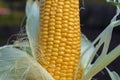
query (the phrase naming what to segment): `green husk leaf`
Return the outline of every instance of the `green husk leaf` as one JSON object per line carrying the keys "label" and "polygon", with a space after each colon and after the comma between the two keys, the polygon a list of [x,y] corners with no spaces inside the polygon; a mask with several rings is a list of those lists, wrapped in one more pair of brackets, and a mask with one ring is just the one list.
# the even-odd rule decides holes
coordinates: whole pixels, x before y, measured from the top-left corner
{"label": "green husk leaf", "polygon": [[118,57],[120,56],[120,45],[118,46],[113,50],[109,53],[97,59],[97,60],[94,64],[93,66],[92,64],[92,66],[85,76],[83,80],[86,80],[92,77],[104,68],[108,65],[114,60]]}

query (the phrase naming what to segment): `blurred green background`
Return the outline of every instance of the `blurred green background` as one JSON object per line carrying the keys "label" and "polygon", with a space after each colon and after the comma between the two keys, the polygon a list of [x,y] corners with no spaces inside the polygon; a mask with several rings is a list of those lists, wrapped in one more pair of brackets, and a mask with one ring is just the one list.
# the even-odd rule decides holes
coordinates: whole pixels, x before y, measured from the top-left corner
{"label": "blurred green background", "polygon": [[16,25],[20,24],[20,23],[22,19],[25,14],[24,14],[25,0],[11,0],[13,1],[9,0],[0,0],[0,25]]}
{"label": "blurred green background", "polygon": [[[105,0],[81,0],[81,6],[79,7],[84,7],[86,9],[83,9],[81,8],[80,17],[81,15],[81,29],[83,33],[87,36],[89,40],[93,41],[105,28],[110,22],[111,19],[115,14],[116,7],[109,4],[107,4]],[[22,26],[23,28],[25,25],[25,8],[26,0],[0,0],[0,46],[7,44],[8,41],[13,34],[17,34],[20,30]],[[120,44],[120,28],[116,28],[115,30],[114,28],[113,37],[110,46],[109,51],[119,44]],[[111,70],[115,70],[116,71],[120,74],[120,57],[118,57],[112,64],[108,66]],[[105,72],[102,72],[95,76],[95,80],[99,80],[103,80],[104,77],[104,80],[110,80],[109,76],[107,75],[105,70],[102,70]],[[104,76],[108,76],[107,78]],[[98,76],[102,76],[100,77]],[[99,77],[99,79],[97,78]],[[99,55],[99,52],[98,53]]]}
{"label": "blurred green background", "polygon": [[20,28],[21,25],[25,15],[25,7],[26,1],[24,0],[0,0],[0,45],[2,45],[6,44],[11,35],[16,34],[19,32]]}

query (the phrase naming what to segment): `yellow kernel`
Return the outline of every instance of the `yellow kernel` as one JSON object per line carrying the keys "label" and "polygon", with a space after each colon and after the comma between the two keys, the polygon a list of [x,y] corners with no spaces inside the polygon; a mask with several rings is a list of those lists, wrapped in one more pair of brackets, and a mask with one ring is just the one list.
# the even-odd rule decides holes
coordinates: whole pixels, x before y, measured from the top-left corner
{"label": "yellow kernel", "polygon": [[52,55],[53,56],[58,56],[58,53],[57,52],[53,52]]}
{"label": "yellow kernel", "polygon": [[68,53],[66,53],[62,56],[68,57],[72,56]]}
{"label": "yellow kernel", "polygon": [[64,11],[65,12],[67,12],[68,14],[69,10],[70,9],[65,8]]}
{"label": "yellow kernel", "polygon": [[62,77],[65,77],[66,79],[66,70],[61,70],[62,76],[61,74],[61,79],[63,80]]}
{"label": "yellow kernel", "polygon": [[56,72],[55,70],[56,74],[60,74],[60,72],[61,68],[56,65]]}
{"label": "yellow kernel", "polygon": [[66,57],[63,59],[65,62],[69,62],[70,60],[71,59]]}
{"label": "yellow kernel", "polygon": [[46,5],[46,8],[50,8],[51,6],[50,5]]}
{"label": "yellow kernel", "polygon": [[46,62],[52,60],[49,58],[51,57],[45,57],[45,62],[48,63],[50,62]]}
{"label": "yellow kernel", "polygon": [[58,4],[60,5],[64,5],[64,2],[59,2]]}
{"label": "yellow kernel", "polygon": [[71,14],[70,16],[69,14],[70,19],[68,20],[72,19],[72,22],[73,20],[76,21],[73,19],[75,16]]}
{"label": "yellow kernel", "polygon": [[43,22],[44,24],[48,24],[50,22],[48,20],[44,20]]}
{"label": "yellow kernel", "polygon": [[67,80],[66,77],[61,77],[61,80]]}
{"label": "yellow kernel", "polygon": [[63,59],[63,56],[58,56],[59,59]]}
{"label": "yellow kernel", "polygon": [[51,64],[55,64],[57,62],[55,60],[51,60]]}
{"label": "yellow kernel", "polygon": [[56,28],[55,32],[56,30],[56,34],[57,32],[61,33],[61,29],[57,28],[59,29]]}
{"label": "yellow kernel", "polygon": [[70,77],[67,77],[67,80],[74,80]]}
{"label": "yellow kernel", "polygon": [[42,35],[47,35],[48,33],[49,32],[46,31],[42,32]]}
{"label": "yellow kernel", "polygon": [[63,9],[61,8],[59,8],[55,11],[58,13],[62,13],[63,11]]}
{"label": "yellow kernel", "polygon": [[53,2],[49,1],[46,1],[46,4],[51,4]]}
{"label": "yellow kernel", "polygon": [[46,31],[48,31],[48,28],[44,27],[45,28],[41,28],[41,30]]}
{"label": "yellow kernel", "polygon": [[49,20],[49,17],[48,16],[44,16],[45,21],[46,20]]}
{"label": "yellow kernel", "polygon": [[66,43],[60,43],[60,46],[66,46]]}
{"label": "yellow kernel", "polygon": [[67,42],[67,44],[72,46],[73,42],[69,42],[71,41]]}
{"label": "yellow kernel", "polygon": [[50,72],[50,73],[53,77],[54,75],[53,71],[52,73]]}
{"label": "yellow kernel", "polygon": [[69,27],[68,24],[65,24],[69,21],[63,21],[63,25],[62,23],[63,28],[65,28]]}
{"label": "yellow kernel", "polygon": [[[45,12],[47,13],[44,13],[44,16],[49,16],[49,13]],[[47,21],[47,20],[46,19],[46,21]]]}
{"label": "yellow kernel", "polygon": [[57,57],[56,56],[52,56],[51,59],[52,60],[57,60]]}
{"label": "yellow kernel", "polygon": [[64,32],[68,32],[68,28],[63,28],[62,31]]}
{"label": "yellow kernel", "polygon": [[64,51],[59,51],[59,55],[64,56]]}
{"label": "yellow kernel", "polygon": [[48,55],[49,52],[49,54],[53,51],[50,49],[46,49],[45,51],[46,51]]}
{"label": "yellow kernel", "polygon": [[68,69],[67,65],[63,66],[60,68],[63,69],[67,70]]}
{"label": "yellow kernel", "polygon": [[[45,53],[46,59],[47,59],[51,60],[50,59],[51,54],[47,54],[47,52]],[[49,56],[49,57],[48,58],[48,56]]]}
{"label": "yellow kernel", "polygon": [[71,49],[72,51],[72,46],[68,46],[70,45],[66,46],[67,47],[65,48],[70,50]]}
{"label": "yellow kernel", "polygon": [[40,25],[43,27],[48,27],[48,24],[43,24],[45,25]]}
{"label": "yellow kernel", "polygon": [[48,24],[51,26],[55,26],[55,23],[53,22]]}
{"label": "yellow kernel", "polygon": [[64,37],[68,36],[67,35],[67,32],[63,32],[60,34]]}
{"label": "yellow kernel", "polygon": [[65,52],[70,54],[71,53],[71,49],[66,49]]}
{"label": "yellow kernel", "polygon": [[61,67],[61,64],[56,64],[57,67]]}
{"label": "yellow kernel", "polygon": [[58,52],[58,48],[53,48],[53,52]]}
{"label": "yellow kernel", "polygon": [[62,27],[62,25],[56,25],[56,29],[57,28],[61,29]]}
{"label": "yellow kernel", "polygon": [[[55,71],[55,75],[59,75],[60,76],[60,68],[59,69],[56,69],[56,71]],[[57,67],[56,67],[57,68]]]}
{"label": "yellow kernel", "polygon": [[60,79],[60,76],[54,76],[55,79],[58,80]]}
{"label": "yellow kernel", "polygon": [[64,8],[70,8],[70,5],[64,5]]}
{"label": "yellow kernel", "polygon": [[51,72],[53,71],[54,73],[54,68],[57,66],[55,64],[51,64],[50,62],[50,67],[52,67]]}
{"label": "yellow kernel", "polygon": [[73,73],[74,72],[73,69],[69,69],[68,71],[67,69],[67,73]]}
{"label": "yellow kernel", "polygon": [[67,1],[64,3],[70,5],[71,4],[70,1]]}
{"label": "yellow kernel", "polygon": [[62,63],[63,61],[63,59],[57,59],[56,63],[57,62],[58,63]]}
{"label": "yellow kernel", "polygon": [[[50,15],[50,18],[55,18],[55,15]],[[55,14],[52,10],[51,13],[51,14]]]}
{"label": "yellow kernel", "polygon": [[56,24],[61,25],[63,23],[60,21],[56,21]]}
{"label": "yellow kernel", "polygon": [[55,22],[55,19],[51,18],[50,17],[50,22]]}
{"label": "yellow kernel", "polygon": [[52,45],[48,45],[47,48],[50,49],[54,47]]}
{"label": "yellow kernel", "polygon": [[[53,8],[54,7],[58,6],[54,1],[52,4]],[[55,0],[51,0],[53,1]]]}
{"label": "yellow kernel", "polygon": [[61,42],[58,40],[54,40],[55,45],[56,44],[59,44]]}
{"label": "yellow kernel", "polygon": [[[48,70],[47,68],[48,72],[54,72],[54,69],[52,69],[48,68]],[[51,66],[51,65],[50,64],[50,66]]]}
{"label": "yellow kernel", "polygon": [[63,6],[59,5],[58,7],[57,5],[58,9],[60,9],[58,8],[63,9]]}
{"label": "yellow kernel", "polygon": [[64,20],[69,20],[69,17],[68,16],[64,16],[63,19]]}
{"label": "yellow kernel", "polygon": [[65,62],[63,61],[62,65],[69,65],[68,62]]}
{"label": "yellow kernel", "polygon": [[54,26],[50,26],[49,29],[50,30],[55,30],[55,27]]}
{"label": "yellow kernel", "polygon": [[62,19],[63,18],[59,17],[54,18],[58,21],[62,21]]}
{"label": "yellow kernel", "polygon": [[60,52],[61,51],[65,51],[65,47],[59,47]]}
{"label": "yellow kernel", "polygon": [[56,48],[58,48],[60,46],[57,44],[52,45]]}
{"label": "yellow kernel", "polygon": [[74,23],[73,22],[69,22],[70,27],[71,26],[74,26]]}
{"label": "yellow kernel", "polygon": [[74,65],[75,64],[74,61],[70,61],[69,64],[70,65]]}
{"label": "yellow kernel", "polygon": [[41,39],[42,42],[46,42],[48,40],[46,39]]}
{"label": "yellow kernel", "polygon": [[55,39],[51,37],[51,39],[49,36],[48,41],[53,41]]}
{"label": "yellow kernel", "polygon": [[69,69],[73,69],[75,67],[70,65],[68,67]]}
{"label": "yellow kernel", "polygon": [[64,14],[58,13],[57,12],[56,17],[62,17],[63,15]]}
{"label": "yellow kernel", "polygon": [[53,30],[51,31],[50,29],[49,33],[51,34],[55,34],[55,31]]}
{"label": "yellow kernel", "polygon": [[43,38],[48,38],[48,35],[43,35]]}
{"label": "yellow kernel", "polygon": [[47,43],[49,44],[47,45],[53,45],[53,42],[51,41]]}
{"label": "yellow kernel", "polygon": [[66,38],[62,38],[61,42],[62,41],[63,42],[67,42],[67,39]]}
{"label": "yellow kernel", "polygon": [[66,77],[67,76],[70,77],[71,75],[72,77],[73,73],[67,73]]}
{"label": "yellow kernel", "polygon": [[46,8],[43,10],[46,12],[50,12],[50,9]]}
{"label": "yellow kernel", "polygon": [[63,12],[64,17],[65,16],[68,16],[69,14],[70,13]]}
{"label": "yellow kernel", "polygon": [[57,40],[61,39],[61,36],[55,36],[56,41]]}

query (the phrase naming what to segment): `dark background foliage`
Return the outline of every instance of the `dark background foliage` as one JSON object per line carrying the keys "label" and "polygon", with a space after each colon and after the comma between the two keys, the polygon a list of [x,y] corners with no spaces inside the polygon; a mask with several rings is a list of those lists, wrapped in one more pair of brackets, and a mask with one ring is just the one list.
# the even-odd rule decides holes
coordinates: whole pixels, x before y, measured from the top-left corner
{"label": "dark background foliage", "polygon": [[[85,7],[83,8],[85,9],[81,8],[80,17],[81,15],[81,27],[82,33],[83,33],[87,36],[90,41],[93,41],[106,27],[110,22],[111,19],[115,14],[116,7],[109,4],[104,1],[106,0],[82,0],[83,2],[81,2],[81,7]],[[7,44],[8,40],[9,38],[10,40],[11,35],[16,34],[20,31],[21,27],[25,26],[23,22],[25,22],[25,4],[26,0],[0,0],[0,46]],[[119,44],[120,44],[120,27],[116,28],[115,28],[113,32],[113,36],[111,42],[109,50],[110,51],[114,48]],[[110,70],[114,70],[120,74],[120,57],[119,57],[108,66]],[[97,75],[95,77],[93,80],[110,80],[109,76],[107,75],[106,71],[104,70]],[[108,76],[107,78],[104,76]],[[99,50],[98,55],[100,52]],[[84,4],[82,3],[84,2]]]}
{"label": "dark background foliage", "polygon": [[[80,13],[82,14],[80,14],[81,18],[81,27],[82,27],[81,29],[83,33],[87,36],[90,41],[93,41],[106,27],[110,22],[110,21],[115,14],[116,10],[116,7],[111,5],[111,4],[106,3],[105,1],[101,0],[101,2],[97,1],[98,0],[93,0],[91,1],[85,0],[84,4],[85,5],[81,4],[85,9],[81,9]],[[120,44],[120,27],[118,27],[114,29],[111,42],[110,45],[109,51],[110,51],[118,45]],[[114,70],[119,73],[120,76],[120,57],[119,57],[108,66],[110,70]],[[95,76],[95,80],[110,80],[110,79],[105,70],[101,71],[98,75]],[[98,56],[99,55],[103,46],[102,46],[98,52]]]}

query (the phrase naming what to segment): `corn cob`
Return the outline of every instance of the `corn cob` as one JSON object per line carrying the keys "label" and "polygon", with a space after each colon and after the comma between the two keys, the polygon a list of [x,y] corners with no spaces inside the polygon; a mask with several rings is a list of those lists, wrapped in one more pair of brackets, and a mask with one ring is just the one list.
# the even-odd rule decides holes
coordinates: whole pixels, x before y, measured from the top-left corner
{"label": "corn cob", "polygon": [[[73,80],[75,75],[75,72],[77,68],[80,58],[80,32],[80,27],[79,8],[79,0],[41,0],[40,5],[40,27],[38,51],[38,60],[46,69],[55,79],[56,80]],[[77,80],[81,80],[80,79],[82,75],[82,67],[81,67],[78,72],[80,73],[77,75]]]}

